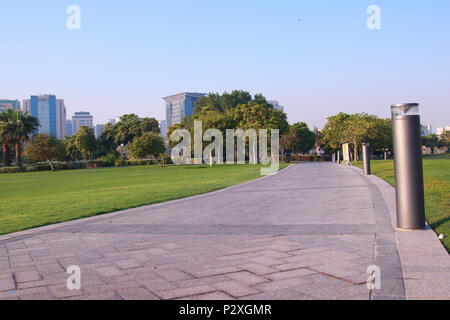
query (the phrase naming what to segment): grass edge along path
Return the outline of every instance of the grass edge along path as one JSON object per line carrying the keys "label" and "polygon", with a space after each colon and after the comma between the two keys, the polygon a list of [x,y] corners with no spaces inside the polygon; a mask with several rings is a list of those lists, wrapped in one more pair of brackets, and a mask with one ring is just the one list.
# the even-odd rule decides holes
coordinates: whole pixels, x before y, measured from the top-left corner
{"label": "grass edge along path", "polygon": [[[54,224],[160,203],[215,191],[256,179],[261,177],[260,173],[261,165],[219,165],[214,167],[204,166],[174,166],[160,167],[148,166],[74,170],[65,171],[4,174],[0,177],[0,235],[21,231]],[[280,170],[286,168],[288,164],[280,164]]]}
{"label": "grass edge along path", "polygon": [[[423,164],[424,168],[425,192],[426,217],[428,223],[438,235],[443,233],[445,237],[442,242],[450,254],[450,155],[436,155],[434,156],[424,156]],[[394,165],[393,160],[384,161],[378,160],[376,161],[371,161],[372,173],[395,187]],[[361,161],[353,164],[360,168],[364,167]]]}

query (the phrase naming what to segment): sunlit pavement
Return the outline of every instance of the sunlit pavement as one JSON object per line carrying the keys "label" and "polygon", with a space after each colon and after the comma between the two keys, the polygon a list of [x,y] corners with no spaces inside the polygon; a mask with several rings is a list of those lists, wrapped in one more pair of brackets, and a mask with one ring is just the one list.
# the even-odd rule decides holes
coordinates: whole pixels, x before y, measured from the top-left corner
{"label": "sunlit pavement", "polygon": [[[432,230],[413,232],[397,232],[393,226],[395,213],[394,189],[376,177],[365,178],[358,169],[340,166],[329,163],[312,163],[292,166],[275,175],[216,192],[190,198],[32,230],[0,237],[0,299],[269,299],[423,299],[450,299],[450,258]],[[65,272],[70,265],[81,269],[81,290],[69,290],[66,283],[70,275]],[[370,291],[367,282],[371,265],[379,268],[381,279],[377,276]]]}

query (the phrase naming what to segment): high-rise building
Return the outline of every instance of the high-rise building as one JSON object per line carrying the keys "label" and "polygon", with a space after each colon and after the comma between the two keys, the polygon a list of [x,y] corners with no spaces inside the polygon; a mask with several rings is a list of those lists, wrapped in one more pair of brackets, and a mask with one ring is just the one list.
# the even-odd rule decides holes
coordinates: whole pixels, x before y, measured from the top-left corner
{"label": "high-rise building", "polygon": [[80,128],[80,127],[84,126],[90,128],[94,128],[93,121],[93,116],[88,112],[75,112],[74,116],[72,117],[73,129],[73,134],[76,134]]}
{"label": "high-rise building", "polygon": [[104,124],[97,124],[95,127],[95,137],[98,139],[100,137],[104,130],[105,126]]}
{"label": "high-rise building", "polygon": [[73,124],[72,120],[67,119],[66,122],[66,136],[72,136],[73,134]]}
{"label": "high-rise building", "polygon": [[160,122],[160,134],[163,139],[167,139],[166,138],[168,131],[167,121],[165,120]]}
{"label": "high-rise building", "polygon": [[281,106],[279,102],[275,100],[268,101],[268,103],[272,105],[273,105],[274,109],[279,111],[283,111],[284,113],[284,106]]}
{"label": "high-rise building", "polygon": [[38,131],[39,134],[50,134],[62,140],[66,135],[66,108],[63,99],[57,99],[55,95],[44,94],[46,95],[35,95],[23,101],[23,110],[38,119],[40,125]]}
{"label": "high-rise building", "polygon": [[421,135],[424,137],[429,135],[433,133],[432,128],[432,126],[430,125],[422,125],[421,128]]}
{"label": "high-rise building", "polygon": [[0,112],[2,112],[9,109],[18,110],[20,110],[21,105],[20,101],[16,100],[0,99]]}
{"label": "high-rise building", "polygon": [[195,102],[201,97],[207,95],[202,93],[188,93],[186,92],[162,98],[166,101],[166,114],[167,126],[169,127],[175,124],[180,123],[182,119],[193,114],[194,106]]}

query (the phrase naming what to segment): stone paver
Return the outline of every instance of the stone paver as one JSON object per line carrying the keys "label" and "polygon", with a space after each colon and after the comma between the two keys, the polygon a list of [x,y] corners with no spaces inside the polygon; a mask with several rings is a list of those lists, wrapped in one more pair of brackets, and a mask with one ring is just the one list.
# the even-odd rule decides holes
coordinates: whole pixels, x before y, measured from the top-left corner
{"label": "stone paver", "polygon": [[[376,177],[364,177],[358,169],[323,163],[312,163],[289,167],[275,175],[216,192],[189,198],[17,233],[0,237],[0,299],[136,300],[171,299],[211,300],[230,299],[294,299],[438,299],[450,299],[450,258],[432,230],[406,233],[394,230],[395,201],[393,188]],[[66,281],[69,276],[64,270],[73,265],[81,267],[82,290],[67,290]],[[380,290],[368,290],[366,283],[368,277],[367,268],[375,264],[382,269],[382,286]]]}

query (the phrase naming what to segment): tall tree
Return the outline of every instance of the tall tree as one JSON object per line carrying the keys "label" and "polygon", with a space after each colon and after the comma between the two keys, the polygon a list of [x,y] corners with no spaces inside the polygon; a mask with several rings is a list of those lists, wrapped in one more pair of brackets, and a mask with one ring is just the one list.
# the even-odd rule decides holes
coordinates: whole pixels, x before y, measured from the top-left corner
{"label": "tall tree", "polygon": [[2,115],[1,125],[2,129],[1,130],[6,138],[12,143],[14,144],[15,154],[15,158],[16,166],[21,168],[23,167],[22,160],[22,143],[28,140],[33,133],[37,130],[39,126],[39,122],[37,118],[33,117],[28,114],[18,110],[6,110]]}
{"label": "tall tree", "polygon": [[76,145],[76,135],[66,137],[63,141],[63,143],[65,147],[67,159],[74,161],[80,160],[82,156]]}
{"label": "tall tree", "polygon": [[232,128],[249,129],[278,129],[281,135],[289,132],[289,124],[287,121],[287,117],[285,113],[263,105],[255,104],[249,105],[241,105],[227,112]]}
{"label": "tall tree", "polygon": [[294,124],[290,126],[290,131],[294,136],[295,134],[296,140],[295,151],[298,153],[306,153],[310,151],[314,147],[315,139],[314,133],[310,130],[307,124],[303,122],[299,122]]}
{"label": "tall tree", "polygon": [[196,113],[202,112],[201,111],[204,107],[208,107],[211,110],[222,112],[224,111],[222,105],[221,96],[217,93],[209,93],[208,95],[200,97],[195,103],[194,111],[194,115]]}
{"label": "tall tree", "polygon": [[370,133],[369,141],[373,150],[385,151],[387,149],[392,150],[393,146],[392,123],[392,119],[385,119],[376,118],[372,119],[373,123]]}
{"label": "tall tree", "polygon": [[24,154],[25,158],[34,161],[40,162],[49,161],[53,161],[62,160],[65,155],[65,147],[62,141],[53,136],[45,134],[39,134],[25,144],[24,150]]}
{"label": "tall tree", "polygon": [[132,142],[134,138],[141,136],[147,132],[153,132],[160,133],[159,123],[156,119],[152,118],[140,118],[134,114],[129,114],[121,117],[119,122],[114,126],[115,138],[115,143],[118,145],[122,144],[126,145]]}
{"label": "tall tree", "polygon": [[293,134],[292,133],[288,133],[281,136],[280,141],[280,151],[282,155],[282,160],[284,160],[284,155],[288,152],[293,152],[296,148],[297,141],[297,137]]}
{"label": "tall tree", "polygon": [[128,148],[133,158],[137,159],[141,159],[145,158],[149,156],[156,156],[165,152],[165,148],[163,140],[159,134],[154,132],[145,132],[142,136],[135,138]]}
{"label": "tall tree", "polygon": [[10,145],[14,139],[14,135],[13,124],[10,116],[10,112],[5,111],[0,113],[0,140],[2,147],[2,159],[5,166],[10,166],[11,163],[10,158]]}
{"label": "tall tree", "polygon": [[324,141],[330,149],[336,151],[340,150],[342,144],[349,141],[345,141],[344,133],[348,125],[347,121],[350,117],[350,115],[345,113],[340,113],[337,115],[329,117],[327,123],[322,131],[324,139]]}
{"label": "tall tree", "polygon": [[435,147],[440,147],[440,141],[439,137],[435,134],[430,134],[430,135],[423,137],[422,138],[422,145],[431,149],[431,152],[433,155]]}
{"label": "tall tree", "polygon": [[106,124],[102,133],[98,139],[97,143],[98,145],[98,156],[103,156],[116,151],[117,145],[115,141],[116,141],[116,130],[115,126],[110,123],[109,123],[107,124]]}
{"label": "tall tree", "polygon": [[446,130],[440,135],[441,144],[442,143],[444,145],[449,146],[450,144],[450,131]]}
{"label": "tall tree", "polygon": [[75,143],[76,147],[85,159],[91,159],[94,152],[95,152],[97,144],[96,145],[96,140],[95,135],[93,129],[88,127],[82,126],[78,131],[75,137]]}
{"label": "tall tree", "polygon": [[364,114],[354,114],[350,116],[347,120],[347,124],[343,132],[343,136],[345,140],[353,146],[354,157],[354,161],[357,161],[359,157],[359,148],[362,143],[369,141],[370,137],[370,133],[372,129],[373,124],[369,115],[362,113]]}
{"label": "tall tree", "polygon": [[314,146],[316,150],[316,153],[319,154],[319,152],[324,144],[324,140],[322,131],[317,128],[318,127],[314,127],[313,131],[312,131],[314,135]]}
{"label": "tall tree", "polygon": [[213,110],[224,113],[230,111],[235,108],[242,105],[262,105],[268,107],[272,107],[267,101],[265,97],[261,94],[257,94],[253,97],[247,91],[239,90],[234,90],[230,93],[225,92],[221,95],[217,93],[211,93],[206,96],[202,97],[197,100],[195,104],[194,113],[200,113],[206,106],[208,110]]}

